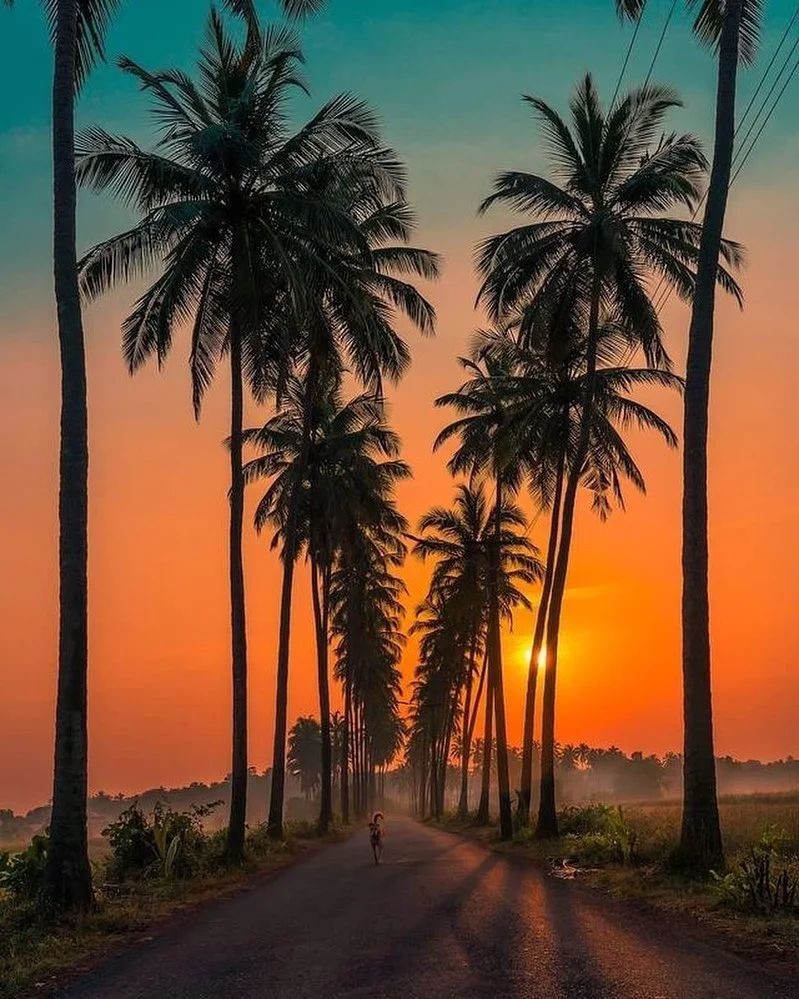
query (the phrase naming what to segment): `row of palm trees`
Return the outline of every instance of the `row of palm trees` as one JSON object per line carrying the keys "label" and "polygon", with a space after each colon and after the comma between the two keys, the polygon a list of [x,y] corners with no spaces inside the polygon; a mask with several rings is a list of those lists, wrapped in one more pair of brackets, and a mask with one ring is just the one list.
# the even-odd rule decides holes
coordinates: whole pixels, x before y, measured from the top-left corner
{"label": "row of palm trees", "polygon": [[[427,599],[418,613],[417,629],[423,631],[415,697],[414,759],[434,813],[440,811],[452,737],[459,733],[463,772],[467,768],[474,710],[472,694],[478,649],[485,648],[487,669],[485,739],[489,747],[495,724],[501,835],[512,835],[499,621],[523,600],[514,590],[515,577],[530,582],[539,568],[531,550],[520,560],[519,539],[503,531],[503,517],[522,528],[519,511],[503,513],[505,497],[527,486],[539,510],[551,514],[546,566],[532,643],[523,729],[523,762],[517,817],[523,825],[530,821],[533,742],[539,664],[544,660],[540,793],[536,833],[547,838],[558,834],[555,789],[555,702],[560,628],[579,490],[588,489],[596,512],[605,517],[614,502],[622,505],[624,480],[643,491],[645,482],[623,438],[630,426],[656,431],[672,448],[678,443],[672,429],[652,410],[627,394],[638,386],[683,387],[672,371],[652,293],[652,279],[666,283],[687,301],[694,301],[703,228],[672,213],[697,207],[707,163],[694,136],[664,134],[665,115],[680,102],[671,91],[651,85],[632,91],[605,110],[589,75],[572,97],[570,121],[539,99],[527,98],[541,123],[552,166],[550,177],[516,171],[499,174],[483,211],[498,203],[525,217],[518,226],[485,240],[478,249],[478,265],[483,278],[480,297],[496,327],[478,337],[464,366],[470,377],[458,391],[437,401],[456,410],[459,418],[442,432],[435,446],[456,440],[450,471],[490,483],[496,494],[489,519],[494,528],[467,534],[468,512],[486,503],[482,494],[459,493],[453,511],[432,510],[419,529],[438,528],[442,536],[418,540],[417,553],[438,558]],[[741,264],[739,246],[722,239],[715,281],[740,300],[741,292],[727,268]],[[464,597],[463,572],[472,586]],[[488,753],[483,786],[488,787]],[[630,366],[640,355],[644,366]]]}
{"label": "row of palm trees", "polygon": [[[281,405],[291,378],[303,381],[308,412],[343,358],[379,406],[383,378],[400,375],[408,354],[391,326],[390,306],[401,308],[422,328],[431,326],[432,311],[401,274],[433,276],[435,258],[401,247],[378,264],[374,245],[405,238],[411,221],[396,157],[382,146],[373,114],[346,95],[329,102],[303,128],[291,130],[284,105],[289,92],[302,88],[299,48],[285,33],[262,29],[252,0],[225,0],[225,6],[246,22],[246,41],[234,42],[215,11],[194,79],[179,71],[153,74],[125,59],[123,66],[153,99],[161,139],[152,153],[95,128],[75,143],[75,105],[82,86],[98,58],[119,0],[47,0],[53,45],[53,253],[61,379],[59,526],[59,639],[53,806],[46,884],[55,907],[85,909],[92,899],[86,838],[88,429],[81,291],[89,298],[153,265],[163,270],[124,324],[125,354],[132,371],[151,357],[164,360],[177,327],[190,325],[194,405],[197,411],[220,360],[230,363],[231,469],[230,573],[233,686],[233,777],[229,853],[242,854],[246,800],[246,629],[242,549],[244,477],[244,390]],[[536,633],[546,655],[545,727],[552,725],[559,627],[577,491],[584,481],[596,391],[602,328],[631,321],[650,362],[658,359],[659,326],[641,271],[657,271],[693,302],[686,384],[684,534],[685,805],[682,838],[684,860],[703,869],[722,859],[713,756],[707,585],[707,416],[716,283],[734,286],[718,265],[723,256],[735,263],[738,251],[722,240],[733,147],[737,65],[755,56],[763,0],[701,0],[695,24],[699,38],[715,47],[719,66],[714,154],[703,225],[652,218],[680,202],[696,208],[701,155],[692,141],[667,139],[636,169],[673,98],[650,87],[602,112],[589,80],[575,101],[574,135],[548,107],[536,101],[563,185],[515,173],[501,176],[491,199],[534,214],[537,221],[485,243],[480,261],[485,280],[481,296],[498,328],[518,322],[518,346],[573,341],[563,331],[577,327],[585,341],[581,417],[554,478],[550,555]],[[76,244],[77,182],[114,193],[136,209],[138,224],[92,251],[79,266]],[[363,629],[395,626],[397,531],[371,525],[330,571],[329,584],[359,544],[371,560],[361,584],[381,602],[380,621],[358,622]],[[302,545],[297,515],[290,513],[281,531],[284,566],[276,723],[276,764],[284,765],[291,575]],[[495,543],[487,589],[488,692],[494,698],[502,688],[497,629],[501,552]],[[496,536],[510,473],[499,410],[490,461],[463,445],[463,463],[476,473],[490,466],[496,489]],[[320,9],[323,0],[280,0],[285,13],[296,17]],[[314,559],[320,618],[324,624],[324,554]],[[615,0],[619,15],[640,19],[646,0]],[[547,774],[543,826],[552,825],[554,799]],[[349,707],[353,721],[366,715],[353,682]],[[273,798],[269,826],[279,831],[283,806]],[[528,693],[524,740],[531,729],[534,685]]]}
{"label": "row of palm trees", "polygon": [[[399,442],[383,421],[383,379],[398,380],[408,363],[408,349],[394,327],[400,312],[424,332],[432,331],[435,313],[407,277],[436,277],[436,256],[407,245],[414,221],[405,196],[403,169],[392,150],[384,148],[374,113],[350,95],[336,96],[298,130],[290,123],[287,102],[301,88],[301,53],[292,35],[249,21],[245,40],[236,43],[219,13],[212,9],[195,80],[177,71],[153,73],[125,58],[121,63],[151,98],[160,138],[153,151],[95,128],[81,135],[76,174],[83,185],[121,197],[140,216],[134,227],[93,247],[79,266],[83,292],[90,299],[156,263],[161,274],[140,298],[123,326],[123,350],[131,373],[152,357],[163,363],[180,328],[191,326],[190,362],[196,415],[220,360],[229,358],[231,381],[230,587],[233,678],[233,753],[228,853],[233,861],[242,857],[245,833],[247,752],[247,663],[242,539],[245,484],[263,476],[271,482],[256,511],[256,527],[272,526],[283,564],[277,659],[277,696],[268,830],[275,838],[283,835],[290,627],[295,566],[304,554],[311,569],[322,736],[321,830],[332,820],[329,670],[326,656],[334,625],[344,628],[335,574],[366,545],[375,546],[377,559],[391,562],[403,524],[392,499],[395,483],[409,472],[397,457]],[[372,754],[369,708],[353,663],[351,670],[353,738],[368,772]],[[246,390],[260,403],[275,403],[276,414],[263,428],[244,431],[243,401]],[[341,394],[345,370],[367,391],[346,403]],[[388,683],[390,718],[397,716],[397,683]],[[248,444],[261,453],[245,465],[243,455]],[[380,626],[393,632],[399,627],[393,620]],[[396,671],[396,654],[385,666]]]}
{"label": "row of palm trees", "polygon": [[[382,418],[382,382],[399,378],[408,362],[408,349],[393,326],[400,311],[425,332],[432,331],[434,312],[408,279],[437,274],[436,256],[406,245],[414,220],[405,196],[403,169],[394,153],[383,145],[375,114],[349,94],[333,98],[299,129],[291,126],[287,103],[294,92],[305,92],[301,51],[290,32],[262,26],[253,3],[231,0],[226,5],[246,22],[242,41],[213,7],[194,77],[178,70],[154,73],[126,58],[119,63],[149,97],[160,138],[152,151],[95,127],[74,138],[74,98],[94,60],[102,56],[102,40],[117,4],[101,0],[51,4],[56,67],[54,112],[56,281],[62,349],[61,576],[61,634],[53,811],[48,867],[49,894],[57,907],[85,909],[91,902],[91,878],[86,846],[86,570],[87,420],[80,294],[89,301],[119,283],[157,267],[160,275],[139,299],[123,326],[123,350],[131,373],[151,358],[164,362],[176,332],[189,328],[193,405],[196,413],[221,361],[230,364],[230,600],[232,645],[233,737],[228,855],[237,861],[244,848],[247,775],[247,654],[242,543],[245,482],[263,472],[274,422],[262,431],[244,432],[244,393],[275,404],[281,415],[301,406],[301,444],[281,489],[273,484],[258,512],[277,526],[284,566],[270,832],[281,835],[292,574],[304,546],[311,558],[320,651],[320,701],[329,748],[329,706],[323,630],[347,640],[346,599],[336,573],[369,547],[375,572],[396,573],[398,518],[391,493],[401,463],[377,460],[378,451],[398,449]],[[339,460],[352,459],[349,499],[340,498],[335,538],[317,512],[300,514],[310,474],[327,474],[343,490],[331,467],[310,466],[319,413],[345,408],[339,393],[345,365],[368,394],[349,405],[363,439]],[[354,663],[349,710],[359,719],[350,744],[375,766],[398,730],[398,678],[379,707]],[[132,228],[103,242],[78,262],[75,245],[75,193],[78,184],[114,194],[138,216]],[[292,16],[313,11],[320,3],[284,0],[283,9]],[[246,443],[263,446],[263,461],[244,466]],[[375,467],[371,499],[360,474],[370,461]],[[398,621],[382,606],[391,644]],[[320,825],[327,826],[332,811],[328,792]]]}

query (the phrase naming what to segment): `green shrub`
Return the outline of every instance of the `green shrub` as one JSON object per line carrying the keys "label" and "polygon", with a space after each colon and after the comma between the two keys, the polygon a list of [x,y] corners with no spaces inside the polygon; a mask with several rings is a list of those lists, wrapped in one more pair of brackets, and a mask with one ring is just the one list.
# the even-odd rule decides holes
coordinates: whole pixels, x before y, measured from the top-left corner
{"label": "green shrub", "polygon": [[108,840],[110,852],[108,872],[111,877],[123,879],[132,875],[146,872],[153,864],[156,856],[153,831],[143,811],[135,801],[130,807],[121,812],[117,819],[102,830],[102,836]]}
{"label": "green shrub", "polygon": [[614,821],[617,810],[614,806],[603,803],[593,803],[585,806],[566,806],[560,812],[558,818],[558,824],[561,835],[581,835],[606,831],[609,824]]}
{"label": "green shrub", "polygon": [[176,811],[157,801],[149,818],[135,802],[101,833],[108,839],[111,854],[108,864],[109,877],[121,880],[140,877],[185,878],[196,876],[215,860],[219,839],[217,835],[209,836],[204,832],[203,819],[210,815],[221,802],[215,802],[202,806],[192,806],[190,810],[183,812]]}
{"label": "green shrub", "polygon": [[36,900],[41,894],[44,884],[44,876],[49,839],[47,833],[34,836],[29,846],[19,853],[0,855],[0,888],[19,899]]}
{"label": "green shrub", "polygon": [[751,848],[747,857],[733,870],[723,875],[712,873],[717,894],[723,903],[742,911],[769,916],[780,912],[794,914],[799,913],[797,905],[797,878],[792,872],[789,865],[792,858],[786,857],[785,848],[788,839],[785,832],[771,827],[765,830],[758,844]]}
{"label": "green shrub", "polygon": [[616,807],[600,803],[582,807],[567,806],[560,814],[559,825],[564,840],[577,858],[585,862],[600,863],[608,862],[630,864],[637,861],[637,833],[625,819],[621,806]]}

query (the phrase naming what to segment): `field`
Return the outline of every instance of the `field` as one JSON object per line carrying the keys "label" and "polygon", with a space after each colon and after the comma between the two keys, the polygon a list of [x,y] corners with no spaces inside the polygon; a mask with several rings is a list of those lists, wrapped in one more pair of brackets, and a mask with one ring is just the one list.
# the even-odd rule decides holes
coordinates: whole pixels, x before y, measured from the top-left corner
{"label": "field", "polygon": [[[757,844],[766,833],[778,833],[786,855],[799,856],[799,792],[729,796],[720,798],[720,811],[725,848],[729,862],[733,863],[746,855],[753,845]],[[642,860],[660,860],[678,840],[680,821],[680,804],[675,801],[635,803],[621,807],[624,818],[637,832]]]}

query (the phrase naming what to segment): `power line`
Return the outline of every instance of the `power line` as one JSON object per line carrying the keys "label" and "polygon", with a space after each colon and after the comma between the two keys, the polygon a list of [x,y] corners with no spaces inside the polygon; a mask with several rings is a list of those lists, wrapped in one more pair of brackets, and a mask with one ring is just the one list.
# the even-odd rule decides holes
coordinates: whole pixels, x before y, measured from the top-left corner
{"label": "power line", "polygon": [[[797,59],[791,71],[786,78],[766,117],[763,121],[750,146],[744,155],[731,180],[730,187],[734,184],[736,180],[745,166],[758,141],[774,113],[782,97],[799,69],[799,59]],[[799,45],[799,38],[797,42]]]}
{"label": "power line", "polygon": [[[740,142],[739,148],[736,152],[736,160],[743,154],[743,149],[758,124],[760,117],[763,113],[770,99],[774,93],[790,61],[793,57],[799,47],[799,33],[794,43],[778,72],[769,90],[761,104],[752,122]],[[796,11],[799,12],[799,6]]]}
{"label": "power line", "polygon": [[673,0],[665,21],[654,52],[644,83],[644,87],[647,87],[650,81],[669,27],[676,9],[678,0]]}
{"label": "power line", "polygon": [[778,56],[781,49],[794,25],[799,17],[799,3],[797,3],[793,15],[785,28],[778,44],[768,64],[763,73],[757,86],[750,99],[736,128],[736,134],[744,124]]}
{"label": "power line", "polygon": [[615,105],[623,79],[629,64],[639,32],[646,6],[647,0],[644,0],[640,14],[636,19],[633,33],[625,55],[611,103],[611,109]]}
{"label": "power line", "polygon": [[[729,185],[730,189],[741,173],[775,111],[788,86],[799,69],[799,60],[794,64],[756,133],[748,148],[744,148],[780,81],[791,59],[799,46],[798,36],[783,62],[766,96],[762,102],[733,157],[732,165],[735,169]],[[761,75],[760,80],[739,121],[735,132],[736,136],[746,120],[792,28],[799,17],[799,4],[797,4],[793,14],[784,31],[770,61]],[[673,292],[673,285],[661,293],[665,280],[664,275],[660,280],[654,294],[656,312],[660,313],[669,300]],[[691,222],[695,220],[708,195],[706,190],[691,216]]]}

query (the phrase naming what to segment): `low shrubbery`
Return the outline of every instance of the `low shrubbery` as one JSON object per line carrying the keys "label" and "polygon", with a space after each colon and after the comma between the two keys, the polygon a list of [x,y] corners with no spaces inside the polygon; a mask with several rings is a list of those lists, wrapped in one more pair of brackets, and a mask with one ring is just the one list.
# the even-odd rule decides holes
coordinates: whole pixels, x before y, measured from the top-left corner
{"label": "low shrubbery", "polygon": [[5,853],[0,854],[0,889],[17,899],[35,901],[40,897],[44,883],[44,874],[47,852],[48,839],[46,834],[34,836],[28,847],[21,851],[13,854]]}
{"label": "low shrubbery", "polygon": [[[639,861],[637,832],[628,821],[622,807],[598,803],[581,806],[565,806],[559,814],[560,839],[540,846],[541,855],[564,859],[581,864],[597,864],[612,863],[633,864]],[[531,846],[537,843],[533,827],[525,827],[517,832],[515,842]]]}
{"label": "low shrubbery", "polygon": [[739,860],[727,874],[713,874],[715,888],[722,902],[740,911],[763,915],[788,914],[799,915],[797,903],[797,886],[799,878],[799,858],[790,850],[788,837],[785,832],[770,827],[743,860]]}
{"label": "low shrubbery", "polygon": [[225,831],[206,832],[205,825],[218,803],[179,811],[158,803],[148,812],[134,802],[104,829],[105,848],[93,861],[96,903],[91,912],[76,920],[57,917],[41,902],[48,842],[47,834],[36,836],[25,849],[0,853],[0,998],[15,997],[35,982],[49,982],[65,968],[105,950],[110,940],[142,929],[188,903],[216,897],[245,883],[249,876],[280,866],[288,855],[303,849],[303,842],[318,836],[313,822],[287,822],[284,839],[275,842],[261,825],[247,832],[245,865],[229,866],[225,860]]}
{"label": "low shrubbery", "polygon": [[[222,802],[215,802],[179,811],[157,802],[149,814],[135,801],[101,832],[108,846],[102,859],[94,863],[94,882],[100,897],[117,892],[123,884],[129,889],[137,882],[195,880],[225,868],[225,831],[206,832],[205,823]],[[26,848],[15,853],[0,852],[0,903],[4,894],[24,903],[38,903],[42,890],[48,843],[47,832],[36,836]],[[314,823],[301,821],[287,824],[284,839],[277,842],[269,836],[264,825],[248,831],[246,853],[250,861],[257,864],[273,856],[289,851],[294,840],[314,838],[317,833]]]}
{"label": "low shrubbery", "polygon": [[180,812],[165,806],[158,802],[149,816],[135,803],[121,813],[117,820],[103,830],[103,836],[108,840],[110,853],[107,863],[107,876],[112,880],[123,880],[154,876],[166,879],[193,877],[220,863],[223,856],[223,840],[219,833],[209,834],[205,832],[203,823],[222,802],[215,802],[202,806],[192,806],[188,811]]}

